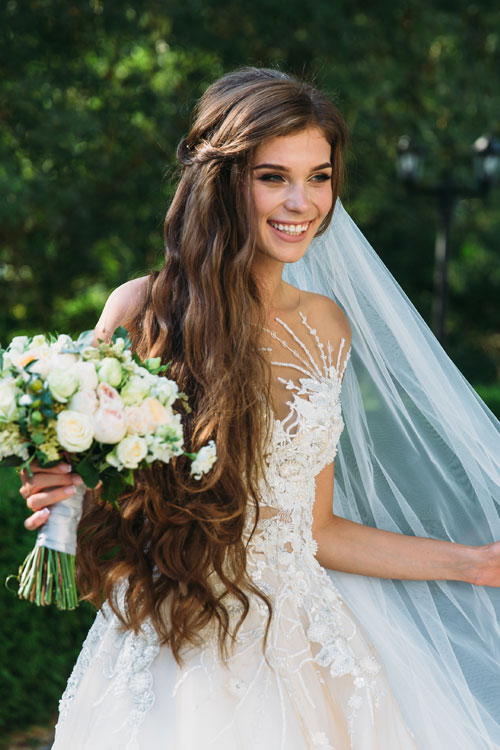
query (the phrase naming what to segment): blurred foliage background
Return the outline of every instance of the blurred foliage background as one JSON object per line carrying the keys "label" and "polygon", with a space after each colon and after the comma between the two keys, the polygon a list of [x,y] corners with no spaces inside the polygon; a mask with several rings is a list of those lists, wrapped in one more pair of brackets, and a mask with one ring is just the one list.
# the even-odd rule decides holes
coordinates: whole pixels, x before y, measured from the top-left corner
{"label": "blurred foliage background", "polygon": [[[73,333],[93,326],[110,289],[162,262],[162,221],[173,186],[175,145],[186,131],[192,106],[208,84],[223,72],[243,64],[269,65],[310,78],[328,92],[343,112],[351,131],[347,184],[342,195],[346,206],[426,320],[430,320],[436,207],[431,198],[408,196],[395,174],[397,140],[403,132],[416,137],[427,147],[426,180],[437,180],[443,168],[450,168],[458,181],[472,185],[471,144],[483,132],[500,135],[500,9],[494,0],[405,0],[394,5],[383,0],[286,0],[257,0],[244,4],[236,0],[4,0],[0,9],[0,337],[3,344],[14,335],[49,329]],[[500,297],[499,189],[485,199],[460,200],[452,229],[447,351],[494,411],[500,415],[500,331],[498,301]],[[21,725],[50,719],[90,618],[88,610],[72,614],[33,610],[3,590],[0,615],[7,637],[2,636],[0,734]],[[1,472],[2,571],[13,573],[34,540],[21,528],[25,511],[17,491],[17,477],[7,470]]]}

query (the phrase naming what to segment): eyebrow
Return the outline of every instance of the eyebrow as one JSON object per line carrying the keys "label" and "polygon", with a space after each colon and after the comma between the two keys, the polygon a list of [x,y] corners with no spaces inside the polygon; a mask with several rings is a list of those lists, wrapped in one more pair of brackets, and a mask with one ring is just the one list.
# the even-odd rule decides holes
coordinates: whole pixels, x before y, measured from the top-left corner
{"label": "eyebrow", "polygon": [[[277,170],[278,171],[289,172],[290,170],[284,166],[276,164],[264,163],[253,167],[254,170],[264,168]],[[311,171],[316,171],[328,168],[332,168],[332,164],[330,162],[326,162],[311,169]]]}

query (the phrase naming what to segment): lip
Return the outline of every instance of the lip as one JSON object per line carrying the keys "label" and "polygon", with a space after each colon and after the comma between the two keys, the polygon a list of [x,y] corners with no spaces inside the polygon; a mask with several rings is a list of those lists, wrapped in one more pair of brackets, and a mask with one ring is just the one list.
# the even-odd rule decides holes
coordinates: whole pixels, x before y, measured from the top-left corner
{"label": "lip", "polygon": [[[269,219],[267,223],[271,230],[282,240],[288,242],[294,243],[301,242],[307,235],[313,220],[303,221],[299,222],[285,221],[281,221],[273,219]],[[270,224],[270,221],[277,223],[287,224],[292,226],[296,226],[301,225],[307,223],[308,225],[307,229],[299,235],[295,236],[290,235],[276,228]]]}

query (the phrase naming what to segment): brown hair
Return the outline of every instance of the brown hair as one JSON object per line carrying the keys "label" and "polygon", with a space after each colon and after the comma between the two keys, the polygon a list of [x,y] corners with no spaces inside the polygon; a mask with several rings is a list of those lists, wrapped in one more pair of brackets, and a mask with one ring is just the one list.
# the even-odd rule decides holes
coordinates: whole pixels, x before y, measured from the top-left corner
{"label": "brown hair", "polygon": [[[163,644],[168,644],[179,663],[185,646],[199,643],[202,628],[215,626],[222,655],[248,613],[251,593],[271,604],[247,576],[245,521],[258,515],[259,489],[269,425],[269,364],[259,348],[259,331],[265,317],[252,271],[256,245],[248,176],[254,150],[265,141],[315,126],[321,129],[332,146],[333,198],[337,197],[342,175],[342,154],[347,137],[346,126],[337,108],[312,86],[275,70],[244,68],[224,76],[208,88],[195,109],[193,125],[176,152],[183,171],[165,222],[165,264],[161,270],[150,275],[145,303],[130,327],[135,349],[142,356],[159,356],[171,366],[168,374],[188,396],[192,411],[183,418],[188,446],[195,452],[211,438],[216,442],[218,460],[211,472],[199,482],[190,479],[185,458],[138,474],[134,489],[119,498],[120,514],[99,502],[93,503],[81,523],[78,562],[80,587],[85,598],[98,605],[107,597],[124,626],[137,630],[146,618],[150,618]],[[122,605],[117,600],[118,580],[128,581]],[[229,604],[238,605],[236,622],[230,617]],[[324,232],[331,216],[331,211],[319,229]]]}

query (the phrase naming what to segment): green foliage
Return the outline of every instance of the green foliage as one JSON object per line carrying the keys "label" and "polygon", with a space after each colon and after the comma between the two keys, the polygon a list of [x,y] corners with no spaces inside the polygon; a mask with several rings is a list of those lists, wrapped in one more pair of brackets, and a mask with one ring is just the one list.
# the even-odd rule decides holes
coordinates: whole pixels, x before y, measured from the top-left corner
{"label": "green foliage", "polygon": [[24,529],[23,522],[28,513],[25,503],[18,491],[19,479],[15,470],[0,467],[0,515],[2,519],[2,543],[0,547],[0,620],[2,624],[2,635],[0,642],[0,737],[4,737],[7,732],[37,723],[47,722],[56,715],[58,701],[87,631],[94,617],[93,609],[83,604],[75,612],[61,612],[54,607],[39,608],[17,598],[12,580],[9,584],[10,590],[4,584],[7,577],[17,573],[18,568],[34,545],[35,535]]}

